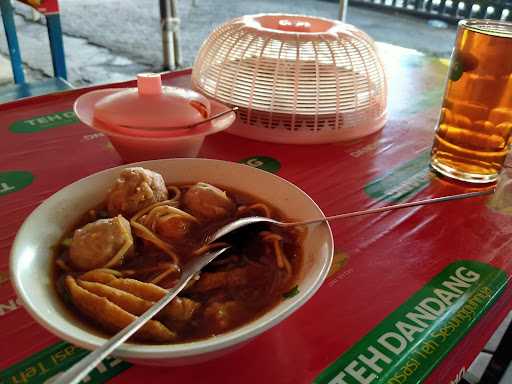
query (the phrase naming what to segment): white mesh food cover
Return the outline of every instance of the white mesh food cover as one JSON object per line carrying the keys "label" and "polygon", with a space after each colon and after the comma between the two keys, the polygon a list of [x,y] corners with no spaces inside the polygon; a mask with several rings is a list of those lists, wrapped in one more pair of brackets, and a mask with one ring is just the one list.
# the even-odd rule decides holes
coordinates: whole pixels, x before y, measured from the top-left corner
{"label": "white mesh food cover", "polygon": [[262,14],[239,17],[218,27],[203,44],[193,65],[192,80],[194,88],[209,97],[231,106],[239,106],[238,117],[241,122],[228,129],[230,133],[262,141],[302,144],[324,143],[358,138],[375,132],[384,126],[387,116],[386,100],[387,96],[385,74],[372,39],[356,27],[334,20],[306,16],[275,14]]}

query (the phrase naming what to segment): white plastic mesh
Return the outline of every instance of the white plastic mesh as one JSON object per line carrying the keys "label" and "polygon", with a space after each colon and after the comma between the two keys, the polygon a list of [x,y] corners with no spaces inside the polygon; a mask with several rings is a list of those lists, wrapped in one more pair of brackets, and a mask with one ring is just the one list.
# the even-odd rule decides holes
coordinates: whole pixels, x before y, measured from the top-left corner
{"label": "white plastic mesh", "polygon": [[[202,46],[193,67],[192,80],[195,88],[206,95],[228,105],[239,107],[239,119],[251,127],[251,136],[273,142],[270,130],[280,132],[280,141],[285,142],[283,132],[308,133],[303,137],[306,142],[322,142],[349,139],[366,135],[382,127],[386,117],[386,83],[383,67],[375,51],[373,42],[366,34],[352,26],[332,20],[308,18],[328,23],[334,28],[324,33],[293,33],[254,27],[253,21],[262,15],[255,15],[236,19],[221,26],[212,33]],[[246,136],[243,125],[233,133]],[[294,19],[294,15],[272,15]],[[323,135],[326,131],[330,131],[323,140],[319,135]],[[315,132],[316,137],[308,139]]]}

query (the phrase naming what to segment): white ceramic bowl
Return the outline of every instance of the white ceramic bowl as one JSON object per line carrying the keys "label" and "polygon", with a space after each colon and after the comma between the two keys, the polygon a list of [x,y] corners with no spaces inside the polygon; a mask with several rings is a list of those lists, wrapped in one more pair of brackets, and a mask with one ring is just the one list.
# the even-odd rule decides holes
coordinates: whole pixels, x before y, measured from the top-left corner
{"label": "white ceramic bowl", "polygon": [[[44,327],[61,338],[86,349],[93,349],[104,343],[105,339],[87,330],[70,315],[55,292],[51,278],[52,248],[84,212],[104,200],[107,189],[126,165],[100,172],[71,184],[53,195],[32,212],[18,232],[11,251],[10,267],[12,282],[27,311]],[[176,365],[189,364],[213,358],[240,345],[282,321],[306,302],[317,290],[324,280],[330,267],[333,254],[333,237],[328,223],[309,227],[304,244],[304,264],[298,280],[299,294],[282,302],[261,317],[237,329],[209,339],[172,345],[145,345],[126,343],[116,351],[114,355],[135,363],[155,365]],[[203,181],[247,192],[272,204],[293,219],[310,219],[324,216],[321,210],[307,194],[289,182],[268,172],[237,163],[204,159],[169,159],[141,162],[136,165],[161,173],[166,181],[180,183]]]}

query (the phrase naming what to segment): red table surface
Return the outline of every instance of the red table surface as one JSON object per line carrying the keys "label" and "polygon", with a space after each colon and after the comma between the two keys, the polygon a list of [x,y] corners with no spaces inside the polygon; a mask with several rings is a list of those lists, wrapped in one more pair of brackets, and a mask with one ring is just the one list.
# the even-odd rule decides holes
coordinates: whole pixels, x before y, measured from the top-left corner
{"label": "red table surface", "polygon": [[[143,366],[133,366],[112,379],[112,383],[164,382],[259,383],[307,383],[368,332],[448,264],[458,259],[474,259],[489,263],[511,272],[512,230],[510,216],[493,210],[480,198],[444,204],[418,207],[336,222],[332,226],[337,251],[345,253],[349,258],[343,268],[330,276],[313,298],[289,318],[236,351],[216,360],[193,366],[149,369]],[[327,215],[390,204],[383,198],[375,199],[365,193],[364,186],[430,149],[442,95],[447,66],[443,61],[382,44],[381,49],[388,74],[389,98],[389,121],[381,132],[355,142],[308,146],[293,146],[258,142],[223,133],[208,137],[200,153],[201,157],[236,161],[253,156],[267,156],[279,160],[281,167],[278,174],[299,186],[315,200]],[[0,171],[27,170],[35,175],[33,183],[24,189],[0,197],[0,276],[7,276],[10,247],[17,230],[25,218],[40,202],[65,185],[100,170],[121,164],[121,160],[105,138],[94,134],[93,130],[79,123],[33,133],[15,134],[8,129],[13,122],[72,109],[75,98],[94,87],[0,105]],[[4,369],[59,340],[37,324],[21,307],[15,310],[2,310],[0,317],[0,369]],[[508,286],[501,297],[427,379],[427,383],[448,383],[464,367],[468,366],[511,308],[512,289]],[[425,188],[406,198],[410,200],[464,192],[468,189],[433,177]],[[165,83],[185,86],[189,84],[190,71],[165,74]],[[15,296],[10,283],[0,281],[0,303],[5,307]],[[133,86],[133,81],[114,86]]]}

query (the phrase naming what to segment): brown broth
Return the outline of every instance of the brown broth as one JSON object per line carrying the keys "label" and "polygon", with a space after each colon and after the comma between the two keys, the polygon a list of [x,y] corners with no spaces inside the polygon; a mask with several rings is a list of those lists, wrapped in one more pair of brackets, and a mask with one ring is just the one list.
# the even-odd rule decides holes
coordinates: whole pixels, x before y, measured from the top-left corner
{"label": "brown broth", "polygon": [[[247,283],[235,286],[224,286],[205,292],[198,292],[192,287],[181,292],[179,297],[188,298],[202,304],[190,320],[183,324],[162,322],[179,335],[175,342],[184,342],[206,338],[229,331],[254,320],[268,311],[284,299],[286,295],[295,285],[303,261],[302,242],[305,232],[301,228],[285,229],[262,224],[243,228],[223,239],[232,245],[231,249],[202,270],[202,275],[220,272],[236,274],[244,267],[248,277]],[[145,244],[134,236],[136,253],[135,257],[117,269],[122,271],[147,269],[161,262],[170,262],[169,257],[152,246]],[[231,217],[196,228],[183,244],[173,244],[182,264],[189,260],[192,252],[200,246],[207,235],[223,225],[237,218],[234,213]],[[79,311],[70,301],[62,282],[67,273],[63,271],[54,263],[54,280],[56,291],[75,318],[89,329],[93,328],[101,335],[111,334]],[[284,281],[284,271],[277,267],[272,247],[266,246],[258,234],[262,230],[271,231],[282,237],[282,249],[292,267],[292,277]],[[221,187],[238,206],[263,202],[249,194],[228,188]],[[106,212],[103,204],[87,212],[62,239],[71,238],[74,230],[99,218],[98,213]],[[68,248],[61,243],[56,247],[55,260],[60,258],[69,265]],[[168,289],[173,286],[179,275],[174,273],[157,284]],[[264,202],[270,208],[273,218],[280,220],[288,220],[283,214],[269,204]],[[150,281],[152,272],[131,277],[143,281]],[[221,319],[225,307],[227,326]],[[177,185],[184,192],[188,184]],[[80,272],[71,272],[75,276],[79,276]],[[207,313],[215,313],[214,319]]]}

